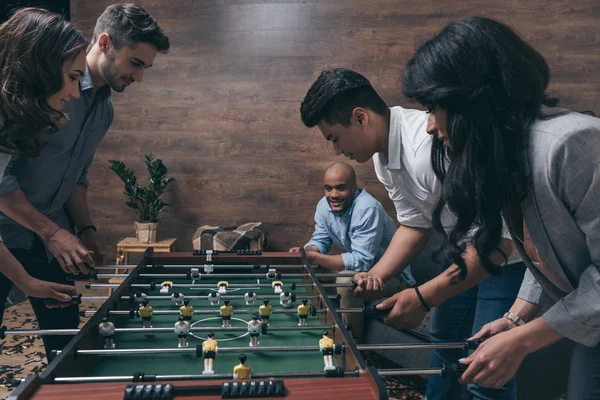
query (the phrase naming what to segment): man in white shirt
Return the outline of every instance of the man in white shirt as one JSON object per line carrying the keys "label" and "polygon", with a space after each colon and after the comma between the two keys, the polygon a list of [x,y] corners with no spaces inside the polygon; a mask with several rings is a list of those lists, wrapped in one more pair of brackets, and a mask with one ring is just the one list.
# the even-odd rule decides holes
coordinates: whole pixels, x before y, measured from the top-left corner
{"label": "man in white shirt", "polygon": [[[388,108],[366,78],[350,70],[339,68],[322,72],[308,92],[301,106],[302,120],[307,127],[318,126],[325,139],[332,142],[334,151],[360,163],[373,159],[378,178],[383,183],[395,205],[399,226],[385,254],[370,271],[355,275],[356,295],[368,299],[377,299],[382,297],[386,281],[410,264],[423,249],[429,240],[432,228],[432,216],[441,186],[433,170],[430,159],[432,138],[427,132],[432,129],[426,112],[398,107]],[[465,242],[464,260],[467,270],[466,276],[461,276],[456,264],[447,263],[448,268],[440,275],[413,290],[405,290],[384,301],[378,308],[391,310],[384,322],[405,329],[418,327],[431,307],[437,307],[433,313],[430,335],[435,342],[447,342],[463,340],[479,330],[484,324],[501,317],[516,298],[525,269],[519,259],[512,256],[514,247],[510,239],[503,239],[500,250],[491,259],[497,265],[510,265],[501,276],[489,276],[481,266],[476,251]],[[458,382],[437,376],[429,378],[426,397],[430,400],[459,398],[463,388]],[[476,399],[516,399],[516,386],[513,378],[500,390],[486,389],[473,385],[468,388]],[[459,350],[434,350],[431,366],[438,367],[443,363],[451,363],[465,355]],[[442,229],[447,231],[454,225],[454,216],[445,208],[442,212]],[[503,237],[509,238],[508,231]]]}

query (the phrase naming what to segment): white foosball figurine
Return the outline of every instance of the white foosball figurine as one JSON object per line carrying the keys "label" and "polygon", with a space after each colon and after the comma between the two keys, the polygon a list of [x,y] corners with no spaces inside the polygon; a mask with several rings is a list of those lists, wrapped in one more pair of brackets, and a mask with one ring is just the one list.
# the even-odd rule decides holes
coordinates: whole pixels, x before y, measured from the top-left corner
{"label": "white foosball figurine", "polygon": [[138,302],[138,306],[141,306],[144,300],[147,300],[148,298],[146,294],[139,291],[137,291],[134,296],[134,299],[137,304]]}
{"label": "white foosball figurine", "polygon": [[175,332],[178,337],[178,348],[188,347],[189,345],[187,341],[187,337],[190,329],[190,325],[188,321],[184,320],[184,316],[180,315],[177,322],[175,324]]}
{"label": "white foosball figurine", "polygon": [[219,281],[217,286],[219,295],[220,294],[226,294],[228,286],[228,282],[226,281]]}
{"label": "white foosball figurine", "polygon": [[272,288],[274,289],[274,293],[277,294],[281,294],[283,291],[283,284],[281,281],[277,280],[272,282]]}
{"label": "white foosball figurine", "polygon": [[201,279],[201,275],[198,268],[192,268],[190,273],[191,279],[195,280],[199,280]]}
{"label": "white foosball figurine", "polygon": [[184,301],[185,297],[182,293],[176,292],[171,295],[171,299],[175,306],[182,306]]}
{"label": "white foosball figurine", "polygon": [[219,293],[211,292],[207,297],[208,299],[211,303],[211,305],[219,305],[221,297]]}
{"label": "white foosball figurine", "polygon": [[164,283],[163,281],[160,291],[161,294],[168,294],[173,285],[173,282],[169,281],[165,281]]}
{"label": "white foosball figurine", "polygon": [[266,275],[266,279],[272,281],[276,280],[277,278],[277,274],[276,269],[269,269]]}
{"label": "white foosball figurine", "polygon": [[212,250],[207,250],[205,251],[206,257],[206,262],[208,263],[212,262],[212,256],[214,251]]}
{"label": "white foosball figurine", "polygon": [[105,343],[104,346],[105,349],[113,349],[116,347],[114,341],[115,327],[113,323],[107,320],[107,318],[103,318],[102,322],[98,325],[100,337],[104,338]]}
{"label": "white foosball figurine", "polygon": [[287,308],[291,308],[292,304],[292,294],[289,292],[286,291],[280,294],[280,303],[282,307]]}
{"label": "white foosball figurine", "polygon": [[252,317],[252,319],[248,324],[248,330],[250,337],[250,341],[249,346],[252,347],[259,346],[259,342],[258,340],[262,327],[262,322],[258,320],[258,315],[254,314]]}
{"label": "white foosball figurine", "polygon": [[246,305],[251,305],[255,303],[256,299],[256,293],[252,292],[247,292],[246,294],[245,292],[244,298]]}
{"label": "white foosball figurine", "polygon": [[214,264],[204,264],[204,273],[208,274],[213,273],[214,269]]}

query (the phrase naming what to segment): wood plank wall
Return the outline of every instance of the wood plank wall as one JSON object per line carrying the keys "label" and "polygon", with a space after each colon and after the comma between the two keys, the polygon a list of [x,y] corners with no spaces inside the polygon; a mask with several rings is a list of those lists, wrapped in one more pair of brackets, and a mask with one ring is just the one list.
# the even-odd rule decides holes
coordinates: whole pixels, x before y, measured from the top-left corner
{"label": "wood plank wall", "polygon": [[[384,0],[138,0],[153,15],[172,41],[171,54],[158,57],[141,84],[136,83],[121,94],[113,94],[116,119],[98,151],[90,172],[90,206],[109,256],[114,257],[114,244],[121,238],[133,235],[134,214],[125,207],[122,184],[108,166],[108,159],[120,159],[144,176],[142,154],[151,151],[164,160],[176,182],[164,197],[172,204],[162,216],[159,237],[178,237],[178,249],[190,251],[192,234],[198,226],[208,224],[227,226],[253,221],[264,221],[270,235],[270,250],[282,250],[304,243],[312,233],[314,208],[322,193],[322,173],[328,165],[338,159],[316,129],[306,129],[300,121],[299,105],[309,87],[322,69],[343,66],[365,74],[390,105],[406,105],[397,86],[403,67],[418,45],[454,18],[471,15],[491,16],[510,24],[539,49],[550,63],[553,73],[551,89],[568,108],[593,110],[600,115],[600,2],[596,0],[434,0],[426,1]],[[71,0],[71,18],[90,37],[96,19],[111,0]],[[369,162],[355,166],[360,184],[382,201],[391,216],[395,211]]]}

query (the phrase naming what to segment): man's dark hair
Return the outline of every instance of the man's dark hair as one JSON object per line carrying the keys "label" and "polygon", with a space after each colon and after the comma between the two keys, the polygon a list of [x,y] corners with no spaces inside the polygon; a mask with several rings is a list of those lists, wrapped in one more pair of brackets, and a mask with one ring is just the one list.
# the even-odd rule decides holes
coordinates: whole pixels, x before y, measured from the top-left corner
{"label": "man's dark hair", "polygon": [[385,115],[388,107],[364,76],[356,72],[341,68],[322,71],[310,88],[301,104],[300,111],[303,123],[308,127],[314,127],[322,120],[331,125],[338,123],[346,127],[350,125],[352,111],[357,107],[369,109],[381,115]]}
{"label": "man's dark hair", "polygon": [[95,44],[102,33],[109,33],[114,46],[117,50],[125,46],[131,47],[138,43],[144,42],[149,43],[155,46],[161,54],[167,54],[170,48],[170,43],[168,38],[159,26],[156,20],[143,8],[137,5],[129,3],[124,3],[120,4],[114,4],[108,7],[97,20],[91,44]]}

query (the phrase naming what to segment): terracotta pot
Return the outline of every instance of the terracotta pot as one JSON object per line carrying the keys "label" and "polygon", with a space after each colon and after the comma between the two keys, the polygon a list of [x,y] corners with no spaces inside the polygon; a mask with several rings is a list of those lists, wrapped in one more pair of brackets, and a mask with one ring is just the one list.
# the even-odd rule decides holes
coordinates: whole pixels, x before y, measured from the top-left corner
{"label": "terracotta pot", "polygon": [[140,243],[152,243],[156,242],[157,232],[159,222],[153,223],[143,223],[135,222],[136,237]]}

